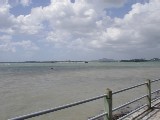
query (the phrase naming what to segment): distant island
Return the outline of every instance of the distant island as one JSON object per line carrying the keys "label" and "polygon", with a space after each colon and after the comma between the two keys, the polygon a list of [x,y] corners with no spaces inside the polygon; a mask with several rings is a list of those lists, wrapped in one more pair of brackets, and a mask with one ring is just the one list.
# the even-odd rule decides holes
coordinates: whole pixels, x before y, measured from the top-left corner
{"label": "distant island", "polygon": [[153,58],[148,60],[144,59],[136,59],[124,60],[120,60],[120,62],[159,62],[160,60],[159,58]]}
{"label": "distant island", "polygon": [[156,61],[160,62],[160,59],[158,58],[153,58],[148,60],[146,59],[140,58],[142,59],[136,59],[122,60],[116,60],[112,59],[102,58],[103,59],[95,60],[93,61],[102,62],[158,62]]}

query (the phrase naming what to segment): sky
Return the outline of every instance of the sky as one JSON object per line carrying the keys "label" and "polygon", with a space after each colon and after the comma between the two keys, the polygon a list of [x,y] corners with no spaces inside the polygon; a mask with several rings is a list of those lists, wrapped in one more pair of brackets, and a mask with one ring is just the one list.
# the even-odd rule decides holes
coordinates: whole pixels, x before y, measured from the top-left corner
{"label": "sky", "polygon": [[0,3],[0,62],[9,61],[29,61],[36,60],[34,61],[55,60],[94,60],[104,58],[121,60],[119,59],[128,59],[141,58],[150,59],[156,57],[160,58],[160,0],[1,0]]}

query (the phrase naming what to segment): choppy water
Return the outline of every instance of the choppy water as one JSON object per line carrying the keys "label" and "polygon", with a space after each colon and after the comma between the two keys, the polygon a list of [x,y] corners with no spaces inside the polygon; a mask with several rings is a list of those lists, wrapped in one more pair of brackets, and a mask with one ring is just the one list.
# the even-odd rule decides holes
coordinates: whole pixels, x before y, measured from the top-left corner
{"label": "choppy water", "polygon": [[[106,63],[99,63],[91,62],[87,64],[81,63],[18,63],[1,63],[0,66],[0,119],[5,120],[17,116],[34,112],[41,110],[59,106],[60,105],[77,101],[87,98],[97,96],[105,93],[106,88],[110,88],[114,91],[122,88],[144,82],[147,79],[155,79],[160,78],[160,62],[132,63],[120,63],[116,62]],[[88,117],[96,115],[103,110],[103,100],[100,100],[75,107],[70,109],[62,110],[63,111],[48,114],[41,117],[33,118],[36,120],[82,120]],[[116,96],[114,102],[114,106],[115,106],[134,97],[144,93],[145,88],[144,90],[131,91],[131,93],[125,91],[124,97]],[[159,84],[153,86],[154,88],[159,87]]]}

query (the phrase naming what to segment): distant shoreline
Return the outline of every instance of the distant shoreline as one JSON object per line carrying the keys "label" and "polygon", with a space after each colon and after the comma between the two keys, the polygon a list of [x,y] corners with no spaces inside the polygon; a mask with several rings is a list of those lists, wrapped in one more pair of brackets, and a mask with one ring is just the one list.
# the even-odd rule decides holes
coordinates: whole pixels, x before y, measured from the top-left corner
{"label": "distant shoreline", "polygon": [[160,59],[158,58],[154,58],[149,60],[143,59],[137,59],[123,60],[118,60],[108,59],[102,58],[104,59],[94,60],[87,60],[89,61],[85,60],[87,61],[83,60],[82,61],[78,61],[74,60],[76,61],[72,60],[60,61],[29,61],[15,62],[0,62],[1,63],[82,63],[97,62],[103,63],[108,62],[160,62]]}
{"label": "distant shoreline", "polygon": [[160,61],[131,61],[127,60],[124,60],[120,61],[69,61],[71,62],[65,61],[58,61],[54,62],[50,61],[44,62],[46,61],[37,62],[39,61],[35,62],[0,62],[1,63],[88,63],[92,62],[93,64],[93,62],[106,63],[116,62],[120,62],[123,63],[123,62],[127,63],[131,63],[136,62],[134,63],[147,62],[160,62]]}

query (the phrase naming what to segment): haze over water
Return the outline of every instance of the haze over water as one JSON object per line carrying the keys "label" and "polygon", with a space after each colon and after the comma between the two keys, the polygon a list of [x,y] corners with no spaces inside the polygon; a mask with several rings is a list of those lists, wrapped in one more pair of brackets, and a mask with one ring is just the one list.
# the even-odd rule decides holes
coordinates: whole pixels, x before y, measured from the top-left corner
{"label": "haze over water", "polygon": [[[30,113],[59,106],[65,104],[85,99],[99,95],[101,95],[105,93],[106,88],[110,88],[114,91],[140,83],[145,82],[146,79],[151,79],[151,80],[159,78],[160,72],[160,62],[129,63],[113,62],[105,63],[91,62],[87,63],[89,64],[81,63],[0,63],[0,68],[0,119],[4,120],[21,115]],[[86,119],[91,116],[99,114],[103,109],[103,100],[104,99],[100,100],[75,107],[60,111],[61,112],[50,113],[46,115],[31,119],[40,120],[54,120],[81,120]],[[123,102],[140,95],[145,93],[141,88],[138,92],[130,91],[133,93],[125,92],[124,97],[121,99],[119,95],[114,101],[114,106],[120,105]],[[157,88],[158,84],[153,88]]]}

